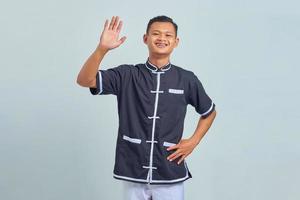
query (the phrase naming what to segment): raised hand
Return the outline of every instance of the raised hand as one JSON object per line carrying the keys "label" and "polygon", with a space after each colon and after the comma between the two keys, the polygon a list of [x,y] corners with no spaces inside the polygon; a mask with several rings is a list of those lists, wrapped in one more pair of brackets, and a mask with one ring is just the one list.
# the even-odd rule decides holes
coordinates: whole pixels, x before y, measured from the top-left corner
{"label": "raised hand", "polygon": [[123,37],[119,39],[119,35],[122,27],[123,22],[121,21],[119,21],[119,17],[117,16],[113,16],[109,24],[109,20],[107,20],[105,22],[104,28],[101,35],[100,40],[98,47],[106,50],[110,50],[119,47],[126,39],[126,37],[124,35]]}

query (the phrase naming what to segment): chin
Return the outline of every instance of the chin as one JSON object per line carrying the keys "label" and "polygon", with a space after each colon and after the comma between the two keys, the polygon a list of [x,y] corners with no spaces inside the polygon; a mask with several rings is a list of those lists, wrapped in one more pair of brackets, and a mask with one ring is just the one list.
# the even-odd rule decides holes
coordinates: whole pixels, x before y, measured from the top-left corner
{"label": "chin", "polygon": [[163,55],[172,53],[168,50],[164,49],[153,49],[152,52],[156,54],[162,54]]}
{"label": "chin", "polygon": [[170,52],[164,52],[156,51],[152,51],[151,54],[159,56],[169,56],[170,54]]}

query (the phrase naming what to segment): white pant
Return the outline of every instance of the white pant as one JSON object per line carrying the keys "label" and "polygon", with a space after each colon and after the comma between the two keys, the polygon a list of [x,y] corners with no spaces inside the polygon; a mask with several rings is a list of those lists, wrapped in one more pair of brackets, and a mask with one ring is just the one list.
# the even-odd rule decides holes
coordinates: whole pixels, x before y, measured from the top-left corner
{"label": "white pant", "polygon": [[172,184],[151,185],[147,184],[135,183],[126,181],[122,181],[123,183],[124,196],[124,200],[184,200],[184,186],[183,182]]}

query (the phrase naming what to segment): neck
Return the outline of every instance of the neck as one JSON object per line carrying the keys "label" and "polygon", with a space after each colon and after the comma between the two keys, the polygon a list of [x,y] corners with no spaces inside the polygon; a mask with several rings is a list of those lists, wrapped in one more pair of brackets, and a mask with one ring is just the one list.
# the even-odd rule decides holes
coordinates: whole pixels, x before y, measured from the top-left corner
{"label": "neck", "polygon": [[162,68],[163,67],[169,63],[169,57],[163,57],[149,56],[149,62],[158,67],[158,68]]}

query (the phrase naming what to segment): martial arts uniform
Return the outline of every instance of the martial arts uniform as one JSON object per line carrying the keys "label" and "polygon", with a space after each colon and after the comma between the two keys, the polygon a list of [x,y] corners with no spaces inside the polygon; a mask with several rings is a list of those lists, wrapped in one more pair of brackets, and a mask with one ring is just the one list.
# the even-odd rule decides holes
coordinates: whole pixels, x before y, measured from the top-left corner
{"label": "martial arts uniform", "polygon": [[100,95],[113,94],[117,96],[118,107],[119,125],[116,149],[114,172],[114,178],[132,182],[152,185],[159,184],[173,184],[183,182],[192,176],[185,161],[178,165],[177,162],[179,158],[171,162],[167,160],[167,156],[174,152],[165,150],[170,146],[177,144],[182,137],[184,126],[184,120],[188,103],[192,105],[195,109],[202,117],[206,117],[214,111],[215,105],[205,91],[200,81],[194,73],[169,63],[161,68],[158,68],[147,60],[146,63],[134,65],[123,65],[105,70],[99,70],[96,76],[97,88],[90,88],[92,95]]}

